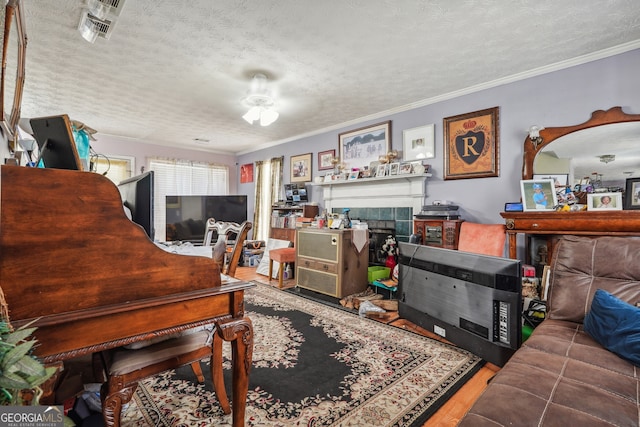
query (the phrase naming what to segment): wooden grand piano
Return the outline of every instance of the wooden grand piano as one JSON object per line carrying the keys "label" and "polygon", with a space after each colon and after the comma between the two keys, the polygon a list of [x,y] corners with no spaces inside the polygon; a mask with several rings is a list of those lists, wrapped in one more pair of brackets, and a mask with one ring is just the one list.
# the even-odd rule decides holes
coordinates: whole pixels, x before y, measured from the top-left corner
{"label": "wooden grand piano", "polygon": [[253,340],[251,322],[244,317],[244,291],[253,285],[242,282],[221,285],[220,270],[211,258],[171,254],[157,247],[141,228],[126,218],[118,189],[105,177],[91,172],[0,166],[0,285],[7,300],[11,324],[16,328],[35,319],[37,346],[34,353],[47,364],[56,364],[68,359],[215,322],[222,328],[233,349],[233,426],[243,426]]}

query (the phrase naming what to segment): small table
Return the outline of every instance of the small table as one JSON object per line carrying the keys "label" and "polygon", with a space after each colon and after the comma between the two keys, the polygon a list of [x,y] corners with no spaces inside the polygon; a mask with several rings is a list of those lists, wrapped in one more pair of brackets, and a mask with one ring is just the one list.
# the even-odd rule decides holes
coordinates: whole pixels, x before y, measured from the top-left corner
{"label": "small table", "polygon": [[272,279],[273,263],[274,261],[279,263],[279,271],[278,276],[279,284],[279,288],[283,287],[284,264],[291,263],[295,262],[296,254],[296,248],[280,248],[269,250],[269,269],[268,276],[270,282]]}

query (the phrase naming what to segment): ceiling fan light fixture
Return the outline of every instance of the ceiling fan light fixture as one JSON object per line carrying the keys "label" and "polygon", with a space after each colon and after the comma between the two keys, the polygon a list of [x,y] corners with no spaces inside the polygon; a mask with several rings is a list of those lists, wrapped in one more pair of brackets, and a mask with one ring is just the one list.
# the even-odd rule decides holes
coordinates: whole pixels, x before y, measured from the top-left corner
{"label": "ceiling fan light fixture", "polygon": [[267,126],[278,120],[279,114],[273,108],[275,105],[275,101],[270,92],[267,86],[267,76],[258,72],[253,78],[247,95],[243,100],[243,104],[250,109],[241,117],[252,125],[256,121],[260,121],[261,126]]}
{"label": "ceiling fan light fixture", "polygon": [[279,113],[270,108],[266,109],[262,109],[260,116],[260,122],[261,126],[268,126],[277,120],[279,116]]}
{"label": "ceiling fan light fixture", "polygon": [[260,119],[261,111],[261,107],[257,106],[253,106],[241,117],[250,124],[253,124],[253,122]]}

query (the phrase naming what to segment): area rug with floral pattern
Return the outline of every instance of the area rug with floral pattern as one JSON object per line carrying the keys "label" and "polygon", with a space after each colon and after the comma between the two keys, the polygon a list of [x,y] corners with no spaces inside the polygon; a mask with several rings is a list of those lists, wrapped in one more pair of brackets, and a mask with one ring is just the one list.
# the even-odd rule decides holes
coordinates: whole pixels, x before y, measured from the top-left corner
{"label": "area rug with floral pattern", "polygon": [[[358,316],[355,312],[260,284],[246,292],[246,311],[254,326],[254,350],[246,412],[246,426],[420,426],[483,365],[483,361],[469,352],[403,329]],[[213,393],[210,378],[203,384],[198,383],[189,366],[142,381],[122,419],[122,426],[231,426],[231,415],[224,415]],[[225,381],[230,398],[230,350],[225,345]],[[202,362],[204,373],[208,371],[208,360]]]}

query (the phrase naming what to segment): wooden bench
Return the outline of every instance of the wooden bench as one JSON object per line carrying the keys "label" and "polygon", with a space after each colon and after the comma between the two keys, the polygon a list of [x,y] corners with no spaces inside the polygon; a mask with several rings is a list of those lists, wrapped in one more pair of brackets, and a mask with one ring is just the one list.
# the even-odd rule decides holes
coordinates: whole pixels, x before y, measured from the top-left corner
{"label": "wooden bench", "polygon": [[279,284],[279,288],[283,288],[283,282],[284,268],[286,263],[291,263],[295,262],[296,250],[295,248],[278,248],[276,249],[271,249],[268,254],[269,258],[269,269],[268,276],[270,281],[272,280],[273,264],[274,261],[279,263],[279,271],[278,276]]}

